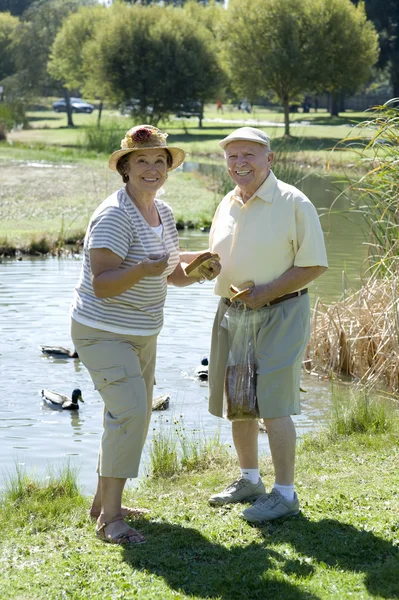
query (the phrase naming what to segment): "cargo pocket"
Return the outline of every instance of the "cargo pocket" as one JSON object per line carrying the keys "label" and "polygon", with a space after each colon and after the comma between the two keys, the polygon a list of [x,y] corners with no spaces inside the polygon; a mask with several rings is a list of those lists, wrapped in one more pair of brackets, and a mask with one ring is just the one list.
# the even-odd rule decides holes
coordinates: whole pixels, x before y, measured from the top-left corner
{"label": "cargo pocket", "polygon": [[118,367],[113,367],[107,368],[97,371],[91,370],[90,372],[94,385],[94,390],[100,391],[108,385],[127,378],[126,373],[124,366],[120,366]]}

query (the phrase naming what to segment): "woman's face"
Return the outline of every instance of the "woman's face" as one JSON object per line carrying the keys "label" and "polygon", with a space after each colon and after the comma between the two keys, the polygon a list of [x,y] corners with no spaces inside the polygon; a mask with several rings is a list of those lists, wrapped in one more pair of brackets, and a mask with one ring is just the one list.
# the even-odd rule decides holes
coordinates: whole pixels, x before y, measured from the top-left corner
{"label": "woman's face", "polygon": [[129,177],[128,185],[133,190],[135,189],[142,193],[151,192],[155,193],[164,183],[167,177],[167,153],[165,149],[161,148],[159,149],[145,149],[132,152],[129,157],[128,168],[126,173]]}

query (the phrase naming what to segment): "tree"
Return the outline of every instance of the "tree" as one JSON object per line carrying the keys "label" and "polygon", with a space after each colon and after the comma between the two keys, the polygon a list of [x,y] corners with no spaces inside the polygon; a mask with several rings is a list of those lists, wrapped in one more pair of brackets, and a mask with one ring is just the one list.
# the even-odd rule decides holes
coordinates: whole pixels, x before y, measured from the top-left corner
{"label": "tree", "polygon": [[47,70],[47,65],[52,45],[63,20],[70,14],[77,11],[80,6],[87,4],[92,4],[94,0],[36,0],[23,14],[21,24],[16,33],[17,42],[15,52],[15,56],[17,71],[17,86],[22,96],[47,95],[51,91],[63,91],[69,107],[68,116],[68,124],[73,125],[70,111],[68,90],[61,90],[58,82],[51,78]]}
{"label": "tree", "polygon": [[13,16],[8,12],[0,12],[0,54],[1,58],[0,65],[0,81],[11,75],[15,72],[14,55],[14,49],[15,33],[19,24],[19,19]]}
{"label": "tree", "polygon": [[356,9],[348,0],[304,0],[300,3],[295,0],[232,0],[224,29],[225,60],[235,89],[243,95],[255,97],[265,93],[274,93],[284,108],[285,134],[289,136],[289,105],[293,98],[307,90],[327,89],[333,93],[348,89],[355,90],[367,77],[371,67],[377,59],[377,46],[375,33],[371,24],[367,22],[363,8]]}
{"label": "tree", "polygon": [[222,73],[213,49],[213,40],[211,34],[200,24],[193,22],[183,9],[171,8],[134,6],[130,7],[120,5],[110,9],[106,28],[99,28],[93,41],[86,44],[83,50],[85,69],[88,78],[84,89],[96,89],[99,93],[116,102],[130,104],[135,99],[137,115],[141,120],[155,124],[176,110],[180,104],[189,100],[203,103],[214,96],[222,78]]}
{"label": "tree", "polygon": [[[51,49],[50,59],[48,65],[48,72],[55,80],[60,81],[67,90],[81,90],[86,82],[86,75],[84,70],[83,57],[83,49],[86,43],[91,40],[100,26],[101,21],[104,21],[108,14],[107,8],[101,6],[92,6],[88,7],[83,7],[65,19],[61,28],[58,32]],[[100,102],[98,122],[101,120],[102,102]],[[95,89],[92,94],[96,96]]]}
{"label": "tree", "polygon": [[296,0],[231,0],[226,21],[223,28],[222,38],[225,62],[231,78],[234,89],[242,96],[248,97],[252,100],[262,94],[274,93],[284,108],[285,134],[290,135],[289,116],[289,106],[293,98],[310,87],[309,71],[312,60],[311,42],[313,29],[308,7],[310,0],[304,0],[300,3]]}
{"label": "tree", "polygon": [[[399,2],[396,0],[364,0],[367,17],[371,19],[375,26],[379,35],[379,42],[381,50],[379,58],[378,67],[382,69],[389,65],[390,80],[393,90],[393,97],[399,97]],[[355,5],[359,5],[359,0],[351,0]]]}
{"label": "tree", "polygon": [[367,20],[363,2],[356,7],[347,0],[314,0],[313,16],[316,27],[314,41],[314,49],[317,59],[312,66],[314,70],[312,77],[317,83],[316,88],[320,91],[328,91],[331,95],[330,111],[332,116],[338,115],[338,105],[341,94],[353,94],[371,76],[373,66],[377,63],[379,51],[378,36],[372,23]]}
{"label": "tree", "polygon": [[21,16],[24,12],[35,0],[0,0],[0,12],[10,12],[14,16]]}

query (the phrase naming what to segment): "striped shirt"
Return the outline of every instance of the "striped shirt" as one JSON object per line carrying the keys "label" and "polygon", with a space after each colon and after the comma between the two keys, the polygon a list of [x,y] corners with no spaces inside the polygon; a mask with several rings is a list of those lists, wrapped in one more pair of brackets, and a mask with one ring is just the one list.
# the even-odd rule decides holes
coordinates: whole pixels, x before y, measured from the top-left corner
{"label": "striped shirt", "polygon": [[[122,188],[104,201],[95,211],[90,221],[85,238],[83,263],[79,281],[76,288],[71,310],[72,318],[85,325],[110,332],[134,335],[153,335],[159,333],[163,324],[163,310],[167,288],[167,278],[175,269],[179,262],[179,246],[178,235],[172,211],[166,203],[156,198],[155,202],[163,227],[155,229],[149,225],[126,193],[126,189]],[[129,289],[117,296],[102,298],[95,297],[91,280],[90,257],[89,251],[93,248],[107,248],[122,258],[121,269],[133,266],[152,254],[159,255],[170,254],[167,269],[159,276],[145,277]]]}

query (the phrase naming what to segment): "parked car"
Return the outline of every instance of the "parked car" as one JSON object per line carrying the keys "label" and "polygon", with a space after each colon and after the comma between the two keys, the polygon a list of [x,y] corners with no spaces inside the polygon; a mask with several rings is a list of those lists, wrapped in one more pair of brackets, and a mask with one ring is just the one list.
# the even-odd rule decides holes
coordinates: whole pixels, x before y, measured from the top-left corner
{"label": "parked car", "polygon": [[[80,98],[70,98],[70,102],[72,110],[72,112],[77,113],[92,113],[95,107],[91,104],[85,101]],[[53,110],[56,112],[66,112],[66,103],[65,99],[61,99],[53,103]]]}
{"label": "parked car", "polygon": [[187,101],[187,102],[180,104],[176,112],[175,116],[178,118],[189,118],[193,116],[202,118],[202,106],[200,101]]}
{"label": "parked car", "polygon": [[[138,114],[140,111],[140,107],[141,103],[139,99],[132,99],[128,102],[120,105],[120,111],[121,115],[126,115],[128,116]],[[153,106],[149,104],[146,108],[146,114],[150,116],[153,112]]]}

